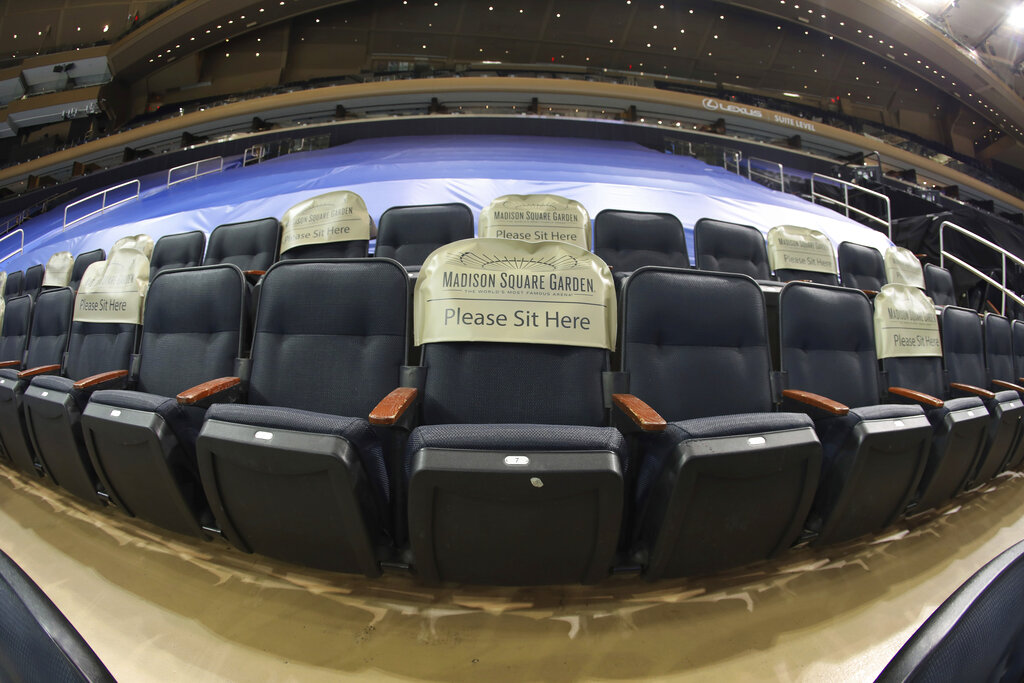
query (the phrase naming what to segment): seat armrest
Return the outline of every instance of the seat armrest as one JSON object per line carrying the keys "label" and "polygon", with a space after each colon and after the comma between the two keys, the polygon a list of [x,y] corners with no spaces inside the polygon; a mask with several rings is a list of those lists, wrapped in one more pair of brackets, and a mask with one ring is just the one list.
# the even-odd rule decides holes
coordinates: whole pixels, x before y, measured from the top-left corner
{"label": "seat armrest", "polygon": [[613,405],[630,419],[634,425],[642,431],[649,432],[658,432],[666,430],[667,422],[660,414],[641,399],[631,394],[617,393],[612,395]]}
{"label": "seat armrest", "polygon": [[782,392],[783,400],[789,402],[789,407],[806,413],[813,419],[820,417],[826,417],[843,416],[849,414],[849,407],[839,402],[814,393],[800,390],[787,389]]}
{"label": "seat armrest", "polygon": [[1024,393],[1024,386],[1009,382],[1001,380],[992,380],[993,385],[1003,389],[1011,390]]}
{"label": "seat armrest", "polygon": [[124,388],[127,384],[129,374],[128,370],[115,370],[97,374],[74,382],[74,388],[80,390],[88,390],[92,391],[104,389]]}
{"label": "seat armrest", "polygon": [[368,419],[371,425],[384,426],[393,426],[400,422],[409,409],[416,403],[419,393],[416,387],[399,387],[393,390],[378,403],[369,414]]}
{"label": "seat armrest", "polygon": [[913,401],[927,407],[934,408],[943,407],[944,401],[931,395],[921,392],[902,387],[889,387],[889,393],[899,397]]}
{"label": "seat armrest", "polygon": [[873,299],[876,295],[877,297],[878,292],[877,290],[863,289],[859,291],[861,291],[867,296]]}
{"label": "seat armrest", "polygon": [[202,383],[179,393],[176,398],[179,405],[202,407],[208,407],[215,403],[233,403],[238,401],[242,394],[241,377],[222,377]]}
{"label": "seat armrest", "polygon": [[995,398],[995,393],[991,391],[975,386],[956,382],[954,382],[949,385],[952,389],[984,398],[989,399]]}
{"label": "seat armrest", "polygon": [[21,361],[15,360],[4,361],[0,362],[0,368],[15,368],[21,365]]}
{"label": "seat armrest", "polygon": [[17,374],[19,379],[27,379],[39,375],[56,373],[60,371],[61,365],[59,364],[52,364],[50,365],[39,366],[21,371]]}

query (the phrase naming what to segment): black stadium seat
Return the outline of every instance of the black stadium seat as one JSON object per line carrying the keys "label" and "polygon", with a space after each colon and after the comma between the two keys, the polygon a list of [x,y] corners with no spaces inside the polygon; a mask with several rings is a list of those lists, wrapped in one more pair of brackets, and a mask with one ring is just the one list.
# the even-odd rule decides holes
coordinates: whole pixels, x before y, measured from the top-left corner
{"label": "black stadium seat", "polygon": [[314,196],[295,205],[286,211],[281,221],[280,260],[344,258],[363,258],[368,256],[369,240],[374,237],[376,228],[367,210],[364,200],[356,193],[344,190],[338,190]]}
{"label": "black stadium seat", "polygon": [[67,343],[74,301],[74,295],[68,287],[41,291],[35,303],[25,359],[18,367],[3,367],[0,371],[0,437],[7,455],[19,469],[26,473],[43,476],[45,471],[35,452],[25,421],[23,395],[33,376],[59,372]]}
{"label": "black stadium seat", "polygon": [[933,264],[925,264],[923,270],[927,293],[936,306],[957,305],[956,296],[952,275],[949,270]]}
{"label": "black stadium seat", "polygon": [[694,240],[696,263],[698,269],[712,271],[743,274],[757,280],[770,280],[771,276],[764,235],[761,231],[752,226],[705,218],[700,218],[694,228]]}
{"label": "black stadium seat", "polygon": [[1013,365],[1014,371],[1015,383],[1021,384],[1024,383],[1024,320],[1011,320],[1012,344],[1013,355],[1014,361]]}
{"label": "black stadium seat", "polygon": [[775,226],[768,232],[767,245],[770,263],[777,279],[782,282],[805,281],[828,285],[839,285],[838,266],[832,246],[827,237],[819,231],[797,226]]}
{"label": "black stadium seat", "polygon": [[679,219],[671,214],[605,209],[597,214],[594,220],[594,253],[606,262],[616,276],[631,272],[644,266],[668,266],[689,269],[690,264],[683,227]]}
{"label": "black stadium seat", "polygon": [[[1014,360],[1011,323],[1007,317],[989,312],[984,315],[983,325],[985,344],[985,362],[994,390],[1005,390],[1016,391],[1019,397],[1024,393],[1024,389],[1014,370]],[[1019,466],[1024,455],[1024,442],[1021,438],[1022,426],[1024,422],[1020,422],[1014,442],[1004,464],[1004,468],[1015,469]],[[1024,418],[1024,409],[1022,409],[1022,418]]]}
{"label": "black stadium seat", "polygon": [[[245,403],[215,403],[208,411],[196,448],[203,488],[222,533],[235,547],[318,568],[378,576],[378,558],[391,537],[389,473],[382,445],[366,418],[376,404],[399,385],[405,354],[409,278],[402,267],[390,259],[321,261],[288,261],[275,264],[264,277],[254,337],[250,378],[242,387]],[[182,393],[178,402],[188,404],[197,397],[216,402],[219,396],[199,388]],[[213,381],[216,387],[234,387],[240,380]]]}
{"label": "black stadium seat", "polygon": [[[801,533],[819,480],[822,453],[812,420],[803,413],[774,413],[765,301],[757,284],[746,276],[645,267],[629,276],[623,291],[623,371],[628,374],[630,392],[664,418],[645,430],[642,422],[631,429],[644,450],[636,497],[639,533],[635,549],[651,579],[711,572],[769,557],[791,546]],[[628,407],[632,399],[616,394],[613,398]]]}
{"label": "black stadium seat", "polygon": [[181,391],[211,379],[238,374],[240,352],[249,328],[247,290],[243,275],[236,265],[222,265],[163,271],[150,285],[145,305],[139,367],[129,390],[99,390],[92,395],[81,421],[90,457],[102,484],[112,501],[124,511],[175,531],[202,537],[201,518],[207,510],[198,476],[194,446],[205,411],[197,406],[181,407],[174,398]]}
{"label": "black stadium seat", "polygon": [[166,235],[157,240],[150,261],[150,271],[149,280],[153,281],[158,273],[164,270],[199,266],[202,262],[204,249],[206,244],[206,234],[200,230],[194,230],[189,232]]}
{"label": "black stadium seat", "polygon": [[5,299],[10,299],[23,293],[24,281],[24,274],[21,270],[8,273],[4,294]]}
{"label": "black stadium seat", "polygon": [[473,214],[467,205],[459,203],[391,207],[381,214],[374,256],[394,259],[408,269],[417,269],[431,252],[440,246],[474,236]]}
{"label": "black stadium seat", "polygon": [[857,290],[794,281],[784,288],[780,300],[781,366],[785,381],[783,409],[810,411],[825,452],[821,480],[809,520],[809,529],[818,532],[816,544],[848,539],[887,527],[902,514],[915,492],[925,467],[933,429],[921,408],[915,405],[879,404],[880,395],[878,362],[876,356],[871,305],[866,295]]}
{"label": "black stadium seat", "polygon": [[72,291],[77,292],[82,279],[87,269],[92,263],[105,260],[106,255],[103,249],[96,249],[86,252],[80,253],[75,259],[70,279],[69,286]]}
{"label": "black stadium seat", "polygon": [[34,299],[42,287],[45,270],[43,264],[35,264],[26,269],[22,291],[25,294],[30,296]]}
{"label": "black stadium seat", "polygon": [[843,286],[870,292],[878,292],[886,283],[885,266],[883,256],[877,249],[851,242],[841,242],[837,249],[838,265]]}
{"label": "black stadium seat", "polygon": [[211,232],[202,265],[233,264],[248,275],[254,276],[265,272],[277,259],[280,237],[280,225],[275,217],[220,225]]}
{"label": "black stadium seat", "polygon": [[[33,304],[32,298],[26,295],[20,295],[6,300],[2,326],[0,333],[0,367],[20,368],[23,362],[28,342],[32,322]],[[10,464],[14,464],[5,448],[0,448],[0,455]],[[4,436],[0,433],[0,447]]]}

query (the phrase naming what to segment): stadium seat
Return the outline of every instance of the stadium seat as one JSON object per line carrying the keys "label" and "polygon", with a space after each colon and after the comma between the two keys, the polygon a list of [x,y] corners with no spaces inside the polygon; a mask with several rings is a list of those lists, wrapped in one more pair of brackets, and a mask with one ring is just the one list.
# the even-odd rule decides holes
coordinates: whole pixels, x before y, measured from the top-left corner
{"label": "stadium seat", "polygon": [[201,229],[187,232],[165,235],[155,243],[150,261],[149,282],[153,281],[158,273],[163,270],[172,269],[194,267],[202,263],[204,250],[206,243],[206,235]]}
{"label": "stadium seat", "polygon": [[[984,316],[983,326],[985,342],[985,362],[994,389],[1015,391],[1020,398],[1024,393],[1024,389],[1014,370],[1014,359],[1011,322],[1004,316],[987,312]],[[1024,442],[1021,438],[1023,422],[1021,422],[1010,451],[1004,464],[1004,469],[1017,469],[1024,457]],[[1020,415],[1024,418],[1024,407]]]}
{"label": "stadium seat", "polygon": [[756,280],[771,280],[771,275],[764,234],[755,227],[707,218],[700,218],[694,228],[694,239],[696,266],[702,270],[744,274]]}
{"label": "stadium seat", "polygon": [[80,253],[75,259],[73,266],[70,280],[68,285],[73,292],[77,292],[83,277],[87,269],[92,263],[105,260],[106,255],[103,249],[97,249],[86,252]]}
{"label": "stadium seat", "polygon": [[562,196],[550,194],[529,194],[525,195],[504,195],[494,199],[489,205],[483,208],[479,216],[477,233],[479,237],[523,240],[528,241],[561,241],[590,250],[592,242],[592,226],[588,211],[580,202]]}
{"label": "stadium seat", "polygon": [[248,291],[242,272],[232,263],[214,266],[162,271],[151,284],[146,299],[138,370],[132,378],[129,390],[109,389],[94,392],[82,417],[82,429],[92,464],[112,502],[127,513],[172,530],[201,537],[208,510],[199,481],[194,448],[205,410],[197,406],[181,407],[174,397],[181,391],[214,378],[239,374],[240,354],[248,329]]}
{"label": "stadium seat", "polygon": [[[614,394],[613,399],[626,415],[639,415],[636,421],[617,420],[621,431],[634,434],[643,451],[636,496],[638,531],[633,550],[645,567],[647,579],[709,573],[770,557],[791,546],[801,533],[819,480],[822,450],[811,419],[803,413],[774,413],[765,304],[758,285],[746,276],[650,267],[633,272],[623,290],[622,366],[632,395]],[[642,419],[645,405],[657,412]]]}
{"label": "stadium seat", "polygon": [[71,252],[67,251],[63,251],[52,254],[48,260],[45,267],[41,288],[51,288],[68,287],[71,280],[74,262]]}
{"label": "stadium seat", "polygon": [[831,243],[821,231],[796,226],[781,225],[770,228],[767,237],[767,245],[769,264],[780,282],[805,281],[828,285],[839,285],[838,267]]}
{"label": "stadium seat", "polygon": [[876,352],[880,360],[888,385],[889,402],[920,404],[934,429],[927,465],[912,504],[914,514],[934,508],[946,502],[962,490],[976,466],[984,444],[989,422],[988,412],[980,398],[974,396],[951,398],[942,365],[942,347],[933,302],[920,290],[909,285],[884,285],[874,302]]}
{"label": "stadium seat", "polygon": [[837,249],[839,271],[843,286],[861,290],[871,294],[879,291],[887,283],[883,257],[877,249],[851,242],[841,242]]}
{"label": "stadium seat", "polygon": [[392,258],[409,270],[418,270],[428,255],[441,245],[474,237],[473,215],[468,206],[460,203],[391,207],[381,214],[374,256]]}
{"label": "stadium seat", "polygon": [[885,252],[884,259],[886,278],[887,282],[895,284],[903,284],[925,290],[926,286],[924,273],[919,258],[911,251],[903,247],[891,246]]}
{"label": "stadium seat", "polygon": [[1000,472],[1011,451],[1024,407],[1016,391],[993,386],[985,362],[985,344],[981,317],[973,310],[948,305],[941,312],[941,324],[944,362],[953,397],[973,395],[981,397],[990,415],[985,444],[969,483],[980,484],[990,479]]}
{"label": "stadium seat", "polygon": [[[410,546],[415,573],[426,582],[451,581],[493,584],[530,584],[593,583],[608,575],[620,536],[627,454],[621,433],[608,426],[603,380],[616,334],[614,287],[608,267],[587,251],[574,245],[486,238],[456,242],[435,252],[422,268],[415,288],[415,340],[422,350],[414,404],[390,411],[402,396],[396,395],[371,412],[371,424],[392,424],[406,416],[418,417],[405,451]],[[498,305],[491,299],[471,309],[477,285],[499,283],[499,276],[509,285]],[[520,272],[518,266],[528,263],[559,263],[559,269],[544,274]],[[495,272],[478,268],[472,254],[512,266]],[[535,278],[545,278],[545,289],[530,288]],[[564,287],[574,287],[575,294],[569,298]]]}
{"label": "stadium seat", "polygon": [[[20,295],[6,300],[4,310],[2,328],[0,332],[0,367],[18,368],[22,367],[28,342],[32,322],[33,304],[32,298],[26,295]],[[0,448],[0,455],[10,464],[14,464],[6,448]],[[4,436],[0,433],[0,447]]]}
{"label": "stadium seat", "polygon": [[[81,416],[92,393],[101,389],[122,388],[126,385],[131,355],[135,350],[141,319],[141,302],[148,280],[149,264],[144,255],[134,250],[111,251],[109,261],[95,262],[87,272],[77,298],[62,373],[35,376],[24,393],[26,422],[39,457],[53,481],[82,500],[95,505],[103,503],[106,492],[98,493],[101,487],[85,446],[81,426]],[[124,306],[107,306],[107,313],[98,312],[95,301],[105,299],[123,302]],[[107,283],[114,286],[103,286],[105,274]]]}
{"label": "stadium seat", "polygon": [[[23,393],[33,377],[43,374],[51,374],[59,372],[67,344],[74,301],[74,295],[68,287],[40,291],[34,306],[24,363],[15,364],[2,363],[0,369],[0,434],[7,457],[23,472],[40,476],[45,476],[45,469],[37,457],[27,429],[23,404]],[[12,311],[9,303],[7,315]]]}
{"label": "stadium seat", "polygon": [[783,289],[780,305],[781,367],[785,383],[783,409],[807,411],[813,418],[824,452],[821,480],[809,518],[809,530],[817,532],[816,544],[850,539],[888,526],[903,513],[917,488],[926,464],[933,430],[921,407],[914,405],[880,404],[879,368],[875,350],[872,309],[867,296],[856,290],[793,281]]}
{"label": "stadium seat", "polygon": [[924,278],[926,286],[925,290],[936,306],[957,305],[956,296],[952,275],[949,270],[933,264],[925,264],[923,268]]}
{"label": "stadium seat", "polygon": [[24,281],[22,289],[22,293],[30,296],[34,299],[42,287],[44,275],[44,266],[41,264],[36,264],[27,268],[25,271]]}
{"label": "stadium seat", "polygon": [[[290,261],[276,263],[264,277],[254,337],[249,381],[227,377],[179,394],[178,402],[187,405],[195,400],[213,401],[196,444],[202,485],[222,533],[235,547],[322,569],[376,576],[381,549],[390,546],[389,473],[382,444],[366,419],[373,407],[399,385],[405,352],[409,280],[402,266],[389,259],[368,260]],[[203,387],[234,387],[241,383],[244,403],[221,403]]]}
{"label": "stadium seat", "polygon": [[219,225],[211,232],[202,265],[232,264],[236,266],[251,279],[257,279],[276,261],[280,239],[280,225],[275,217],[250,221]]}
{"label": "stadium seat", "polygon": [[670,214],[605,209],[597,214],[594,220],[594,253],[607,263],[616,277],[630,273],[644,266],[669,266],[689,269],[690,264],[683,227],[678,218]]}
{"label": "stadium seat", "polygon": [[16,271],[8,273],[4,292],[4,297],[9,300],[14,297],[19,296],[23,293],[24,279],[24,275],[22,271]]}
{"label": "stadium seat", "polygon": [[1024,383],[1024,321],[1020,320],[1011,320],[1012,345],[1014,364],[1014,371],[1015,383],[1021,384]]}
{"label": "stadium seat", "polygon": [[360,258],[367,256],[369,242],[376,234],[376,228],[363,200],[357,193],[342,190],[321,194],[300,202],[286,211],[281,221],[280,251],[282,260],[299,259]]}

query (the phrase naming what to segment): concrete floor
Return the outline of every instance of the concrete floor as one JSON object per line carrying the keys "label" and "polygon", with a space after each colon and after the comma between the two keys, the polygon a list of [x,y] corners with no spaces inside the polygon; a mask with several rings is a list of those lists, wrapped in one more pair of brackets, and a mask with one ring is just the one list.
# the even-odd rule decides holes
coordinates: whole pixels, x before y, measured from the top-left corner
{"label": "concrete floor", "polygon": [[371,580],[312,571],[177,536],[119,514],[88,509],[62,494],[5,469],[0,470],[0,546],[46,591],[120,681],[331,681],[357,677],[379,680],[529,680],[546,681],[667,679],[693,681],[870,681],[929,614],[970,575],[1024,535],[1024,476],[1007,474],[930,519],[903,524],[874,539],[837,547],[793,550],[772,563],[713,578],[649,583],[637,578],[614,579],[595,587],[495,588],[461,587],[428,588],[403,575]]}

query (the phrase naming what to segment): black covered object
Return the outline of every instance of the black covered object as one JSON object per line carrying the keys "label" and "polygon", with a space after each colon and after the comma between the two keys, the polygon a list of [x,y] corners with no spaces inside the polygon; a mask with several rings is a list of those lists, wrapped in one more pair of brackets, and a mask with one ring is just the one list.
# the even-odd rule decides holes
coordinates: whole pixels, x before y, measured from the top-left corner
{"label": "black covered object", "polygon": [[842,242],[837,248],[838,265],[843,286],[852,288],[878,292],[887,282],[883,255],[875,248],[849,242]]}
{"label": "black covered object", "polygon": [[5,290],[3,294],[6,300],[8,300],[23,293],[24,277],[23,272],[19,270],[8,274]]}
{"label": "black covered object", "polygon": [[292,261],[276,263],[265,276],[258,310],[246,404],[217,404],[210,408],[196,447],[203,486],[223,534],[236,547],[323,569],[377,575],[379,549],[387,545],[391,528],[388,505],[392,494],[383,444],[365,418],[375,405],[399,384],[406,348],[408,277],[403,268],[391,259],[310,262]]}
{"label": "black covered object", "polygon": [[1020,610],[1020,600],[1024,590],[1024,541],[1003,552],[973,575],[947,599],[938,608],[903,646],[876,679],[880,683],[944,683],[948,681],[1019,681],[1024,679],[1024,610]]}
{"label": "black covered object", "polygon": [[629,375],[630,391],[670,422],[668,429],[638,437],[644,452],[636,494],[638,521],[634,550],[642,557],[648,578],[706,573],[769,557],[792,545],[801,532],[817,486],[821,463],[821,448],[810,418],[801,413],[774,413],[765,302],[758,286],[747,276],[644,267],[629,278],[623,292],[623,370]]}
{"label": "black covered object", "polygon": [[206,234],[199,230],[165,235],[156,241],[150,261],[150,281],[152,282],[158,273],[164,270],[199,266],[202,262],[206,240]]}
{"label": "black covered object", "polygon": [[431,252],[444,244],[474,237],[473,214],[466,205],[459,203],[403,206],[389,208],[381,215],[374,256],[394,259],[407,268],[420,266]]}
{"label": "black covered object", "polygon": [[640,267],[654,265],[688,268],[690,264],[682,225],[678,218],[668,213],[639,212],[605,209],[597,214],[594,220],[594,253],[607,263],[616,274],[632,272]]}
{"label": "black covered object", "polygon": [[266,218],[250,221],[219,225],[211,232],[202,265],[233,264],[243,271],[265,271],[276,261],[281,237],[280,225],[276,218]]}
{"label": "black covered object", "polygon": [[106,255],[103,249],[95,249],[90,251],[81,253],[75,258],[68,286],[73,291],[77,292],[81,281],[89,265],[96,262],[104,260]]}
{"label": "black covered object", "polygon": [[933,264],[925,264],[923,268],[926,292],[936,306],[957,305],[956,294],[952,276],[949,270]]}
{"label": "black covered object", "polygon": [[23,293],[35,298],[41,289],[45,271],[43,264],[36,264],[25,269],[25,274],[23,288]]}
{"label": "black covered object", "polygon": [[694,239],[697,269],[743,274],[758,280],[768,280],[771,276],[764,235],[756,227],[706,218],[700,218],[694,228]]}
{"label": "black covered object", "polygon": [[4,553],[0,551],[0,681],[44,681],[48,683],[113,683],[114,679],[108,670],[73,626],[31,578]]}

